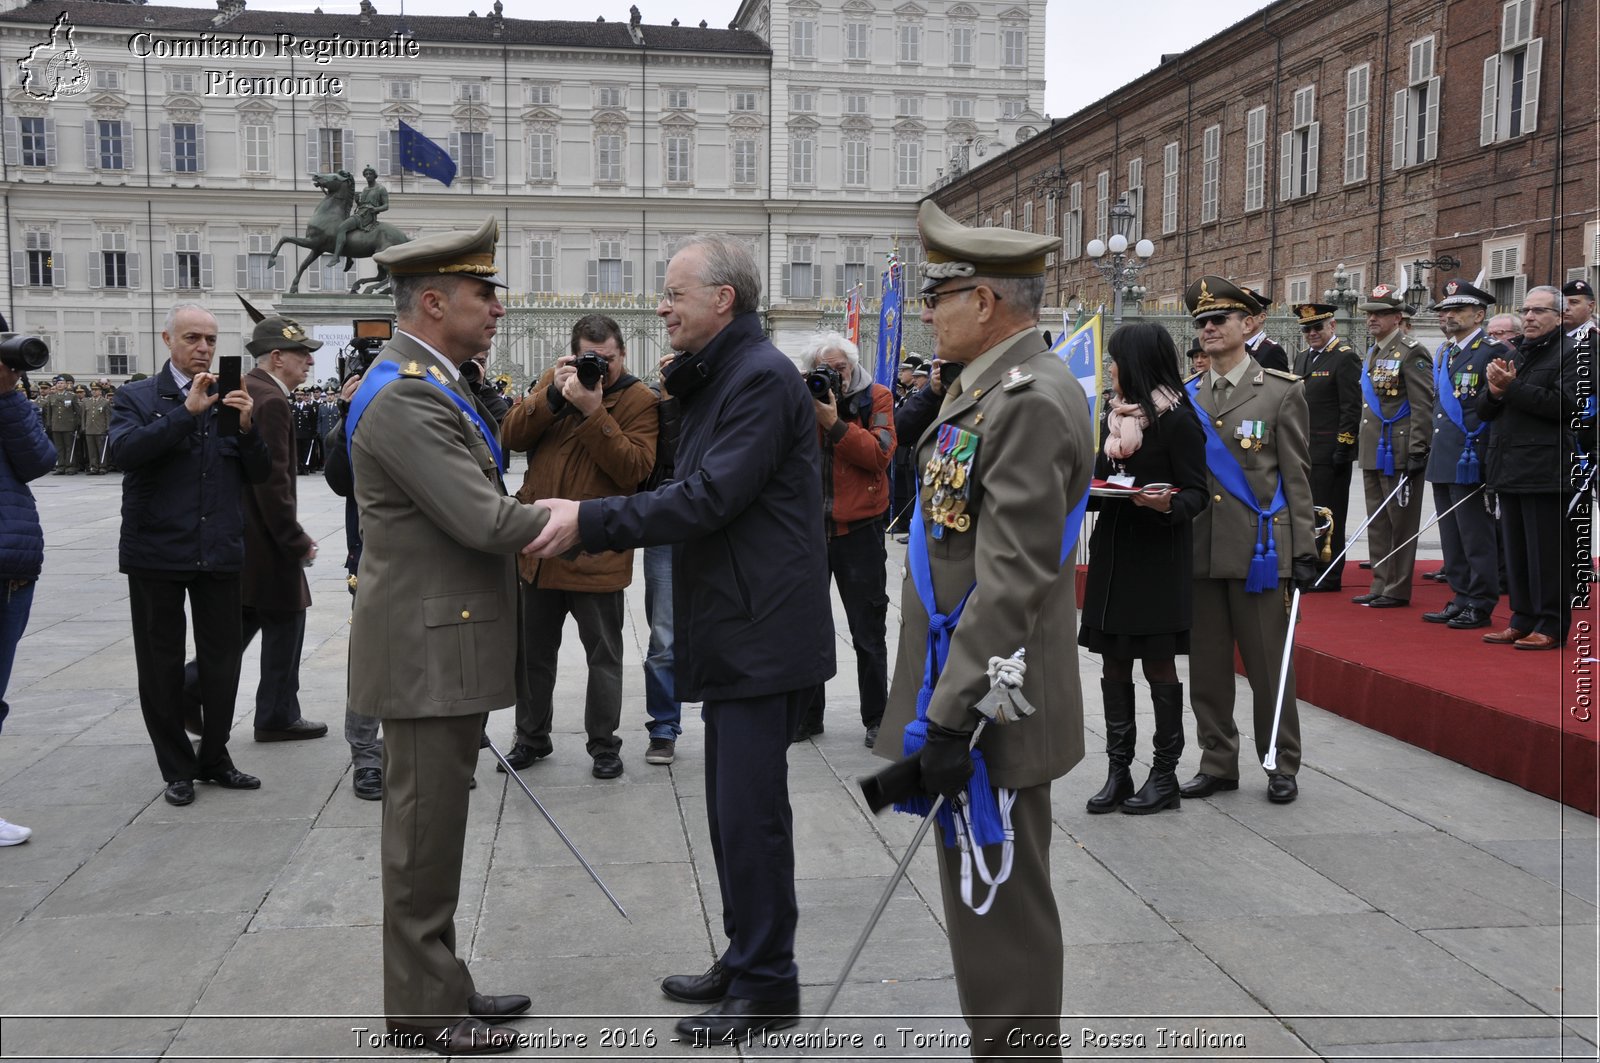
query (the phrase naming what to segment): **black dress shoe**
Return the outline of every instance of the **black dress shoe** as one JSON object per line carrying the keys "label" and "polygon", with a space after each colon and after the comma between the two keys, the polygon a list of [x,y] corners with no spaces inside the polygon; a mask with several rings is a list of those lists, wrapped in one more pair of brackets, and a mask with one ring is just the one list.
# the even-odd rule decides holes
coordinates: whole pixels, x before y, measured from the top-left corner
{"label": "black dress shoe", "polygon": [[1294,801],[1298,793],[1297,783],[1293,776],[1281,774],[1270,774],[1267,790],[1268,800],[1273,803],[1286,804]]}
{"label": "black dress shoe", "polygon": [[1373,592],[1369,592],[1360,595],[1352,596],[1351,601],[1356,604],[1365,605],[1376,599],[1379,595]]}
{"label": "black dress shoe", "polygon": [[1462,607],[1454,601],[1446,605],[1444,609],[1434,612],[1423,613],[1421,618],[1424,622],[1433,623],[1446,623],[1463,611]]}
{"label": "black dress shoe", "polygon": [[387,1026],[390,1036],[387,1040],[394,1047],[405,1049],[430,1049],[444,1055],[490,1054],[510,1051],[517,1046],[517,1035],[514,1030],[504,1027],[493,1026],[477,1018],[467,1017],[442,1028],[438,1025],[419,1025],[389,1020]]}
{"label": "black dress shoe", "polygon": [[531,999],[524,995],[490,995],[474,993],[468,999],[468,1013],[475,1018],[489,1020],[522,1014],[531,1008]]}
{"label": "black dress shoe", "polygon": [[1438,583],[1443,584],[1448,583],[1448,576],[1441,570],[1424,574],[1422,578]]}
{"label": "black dress shoe", "polygon": [[1361,561],[1358,566],[1361,570],[1371,570],[1373,566],[1371,560],[1366,561]]}
{"label": "black dress shoe", "polygon": [[300,718],[287,727],[279,729],[271,729],[255,728],[253,739],[257,742],[273,742],[318,739],[328,734],[327,724]]}
{"label": "black dress shoe", "polygon": [[593,759],[592,776],[598,779],[612,779],[622,776],[624,769],[623,762],[617,753],[608,751],[596,754]]}
{"label": "black dress shoe", "polygon": [[1474,607],[1467,607],[1462,609],[1452,618],[1448,622],[1449,627],[1455,629],[1472,629],[1490,626],[1492,622],[1492,616],[1488,611]]}
{"label": "black dress shoe", "polygon": [[1342,585],[1338,583],[1334,583],[1326,582],[1305,588],[1303,593],[1327,593],[1332,592],[1336,593],[1342,591]]}
{"label": "black dress shoe", "polygon": [[824,733],[824,725],[820,722],[802,721],[791,737],[791,744],[799,743]]}
{"label": "black dress shoe", "polygon": [[1197,774],[1190,780],[1180,786],[1179,791],[1183,798],[1200,798],[1209,796],[1216,792],[1237,791],[1239,783],[1237,779],[1226,779],[1213,776],[1202,772]]}
{"label": "black dress shoe", "polygon": [[163,796],[168,803],[175,806],[186,806],[193,802],[195,795],[193,784],[190,780],[176,780],[168,783]]}
{"label": "black dress shoe", "polygon": [[1364,604],[1370,608],[1380,609],[1405,607],[1409,606],[1409,601],[1383,595],[1378,595]]}
{"label": "black dress shoe", "polygon": [[261,784],[259,778],[242,772],[231,766],[225,769],[206,775],[199,776],[199,781],[212,783],[225,789],[259,789]]}
{"label": "black dress shoe", "polygon": [[714,1003],[723,1000],[732,982],[732,975],[718,959],[703,975],[675,975],[665,978],[661,984],[662,993],[670,999],[684,1003],[697,1004]]}
{"label": "black dress shoe", "polygon": [[797,1024],[799,1015],[799,998],[797,994],[780,1000],[762,1001],[730,996],[706,1012],[679,1020],[674,1027],[679,1034],[690,1039],[691,1045],[708,1046],[735,1042],[747,1036],[767,1030],[783,1029]]}
{"label": "black dress shoe", "polygon": [[381,800],[383,795],[383,781],[381,768],[372,767],[356,768],[353,774],[352,787],[354,793],[359,799],[371,801]]}
{"label": "black dress shoe", "polygon": [[[505,756],[505,760],[517,771],[525,770],[538,760],[548,756],[553,752],[553,747],[548,744],[541,748],[537,748],[529,744],[517,742]],[[499,763],[497,758],[496,770],[505,773],[505,766]]]}

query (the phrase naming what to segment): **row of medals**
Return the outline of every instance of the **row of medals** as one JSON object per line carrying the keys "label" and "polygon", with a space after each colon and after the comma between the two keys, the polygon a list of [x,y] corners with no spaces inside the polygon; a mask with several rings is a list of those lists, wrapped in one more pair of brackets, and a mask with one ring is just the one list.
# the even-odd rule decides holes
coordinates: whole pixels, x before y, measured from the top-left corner
{"label": "row of medals", "polygon": [[960,461],[953,454],[943,455],[936,452],[926,464],[922,480],[924,485],[933,488],[930,498],[930,509],[933,526],[932,536],[936,539],[942,538],[947,527],[963,533],[971,527],[971,517],[964,512],[967,504],[967,485],[972,460]]}
{"label": "row of medals", "polygon": [[1370,374],[1375,393],[1389,397],[1397,397],[1400,393],[1400,359],[1377,359],[1374,363]]}

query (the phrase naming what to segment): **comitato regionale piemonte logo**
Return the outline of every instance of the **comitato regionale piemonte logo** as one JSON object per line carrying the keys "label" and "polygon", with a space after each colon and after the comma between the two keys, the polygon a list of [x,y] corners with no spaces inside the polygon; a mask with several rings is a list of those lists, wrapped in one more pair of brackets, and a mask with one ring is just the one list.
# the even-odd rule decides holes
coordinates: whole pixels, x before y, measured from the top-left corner
{"label": "comitato regionale piemonte logo", "polygon": [[52,100],[81,93],[89,87],[88,69],[72,40],[74,28],[67,13],[63,12],[53,24],[48,39],[32,47],[24,58],[18,60],[21,76],[21,87],[28,96],[40,100]]}

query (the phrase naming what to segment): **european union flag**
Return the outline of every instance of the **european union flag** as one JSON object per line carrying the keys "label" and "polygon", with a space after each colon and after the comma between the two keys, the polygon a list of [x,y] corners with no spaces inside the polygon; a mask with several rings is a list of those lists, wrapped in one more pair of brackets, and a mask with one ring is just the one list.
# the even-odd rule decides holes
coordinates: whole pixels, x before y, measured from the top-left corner
{"label": "european union flag", "polygon": [[900,359],[902,318],[902,270],[896,253],[889,256],[889,268],[882,276],[881,303],[875,381],[892,391]]}
{"label": "european union flag", "polygon": [[1063,331],[1052,349],[1066,364],[1085,391],[1096,432],[1097,446],[1100,420],[1098,407],[1103,385],[1102,381],[1100,351],[1102,347],[1102,317],[1097,313],[1075,329],[1071,328],[1063,315]]}
{"label": "european union flag", "polygon": [[402,120],[398,126],[398,143],[401,166],[405,170],[435,179],[447,186],[451,184],[457,172],[457,166],[446,150],[417,131]]}

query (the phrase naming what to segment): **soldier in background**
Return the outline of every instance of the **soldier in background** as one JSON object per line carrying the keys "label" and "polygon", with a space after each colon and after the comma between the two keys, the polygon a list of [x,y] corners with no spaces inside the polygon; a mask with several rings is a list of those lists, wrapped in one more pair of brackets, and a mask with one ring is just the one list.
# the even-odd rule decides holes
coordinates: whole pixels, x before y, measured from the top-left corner
{"label": "soldier in background", "polygon": [[1257,305],[1257,311],[1248,318],[1246,326],[1247,330],[1246,351],[1258,364],[1264,368],[1286,372],[1290,369],[1288,354],[1282,346],[1266,335],[1265,328],[1267,313],[1274,300],[1264,294],[1248,287],[1240,287]]}
{"label": "soldier in background", "polygon": [[[1296,356],[1294,372],[1304,382],[1310,420],[1310,479],[1314,505],[1331,511],[1330,556],[1339,556],[1344,550],[1348,516],[1348,505],[1361,407],[1360,359],[1351,346],[1336,335],[1335,306],[1305,302],[1294,307],[1307,347]],[[1331,592],[1342,590],[1342,567],[1307,591]]]}
{"label": "soldier in background", "polygon": [[112,403],[108,385],[103,381],[96,381],[89,397],[83,404],[82,423],[83,443],[89,465],[88,475],[101,475],[107,470],[105,461]]}
{"label": "soldier in background", "polygon": [[[1380,283],[1358,308],[1367,315],[1368,332],[1373,341],[1362,369],[1362,390],[1367,409],[1363,411],[1359,436],[1359,458],[1363,473],[1365,503],[1369,514],[1368,551],[1373,561],[1371,589],[1351,601],[1372,608],[1392,608],[1410,605],[1423,481],[1431,440],[1434,400],[1433,362],[1427,350],[1401,326],[1412,311],[1396,288]],[[1385,505],[1403,474],[1409,482]]]}
{"label": "soldier in background", "polygon": [[73,382],[70,377],[62,376],[55,380],[56,390],[43,408],[46,429],[57,452],[57,463],[54,470],[55,475],[68,475],[76,473],[77,449],[80,445],[76,437],[81,427],[82,404],[73,390]]}
{"label": "soldier in background", "polygon": [[317,413],[307,394],[303,392],[296,392],[292,405],[297,461],[297,474],[304,475],[310,473],[319,448],[316,437]]}

